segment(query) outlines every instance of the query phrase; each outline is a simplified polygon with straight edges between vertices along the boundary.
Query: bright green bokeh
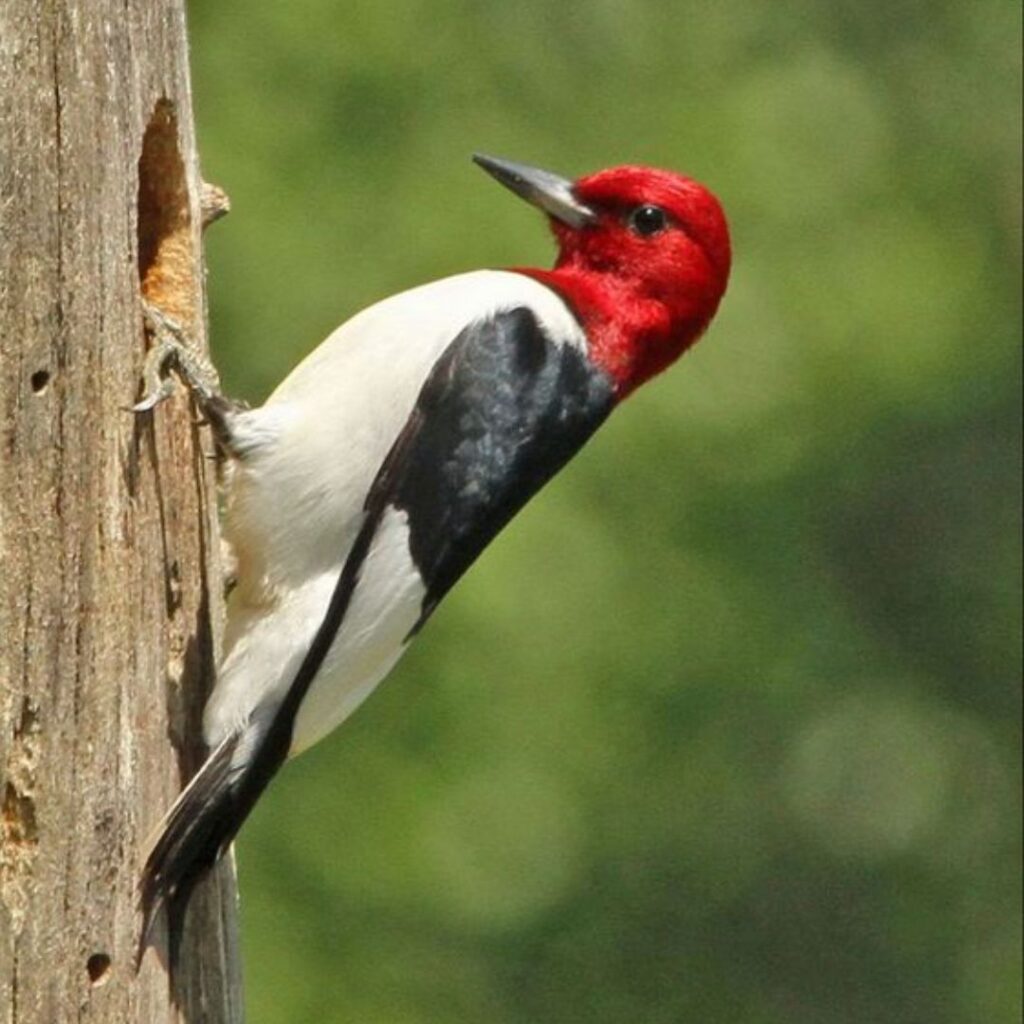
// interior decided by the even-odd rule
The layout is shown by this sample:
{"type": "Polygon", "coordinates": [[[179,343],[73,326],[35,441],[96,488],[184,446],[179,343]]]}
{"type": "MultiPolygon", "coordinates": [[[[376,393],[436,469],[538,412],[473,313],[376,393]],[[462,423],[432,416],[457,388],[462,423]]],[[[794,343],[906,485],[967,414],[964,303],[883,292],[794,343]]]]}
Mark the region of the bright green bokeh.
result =
{"type": "Polygon", "coordinates": [[[480,560],[391,679],[341,731],[287,768],[257,807],[239,842],[248,997],[252,1024],[683,1024],[1010,1024],[1020,1019],[1020,466],[1020,13],[1016,4],[799,2],[787,4],[546,3],[292,0],[290,4],[192,3],[194,94],[205,175],[231,193],[233,214],[208,233],[213,346],[229,390],[257,402],[332,327],[373,299],[465,268],[549,262],[552,248],[540,219],[467,162],[476,148],[574,175],[624,161],[662,165],[697,175],[719,193],[731,218],[736,262],[729,292],[708,337],[672,371],[637,395],[480,560]]]}

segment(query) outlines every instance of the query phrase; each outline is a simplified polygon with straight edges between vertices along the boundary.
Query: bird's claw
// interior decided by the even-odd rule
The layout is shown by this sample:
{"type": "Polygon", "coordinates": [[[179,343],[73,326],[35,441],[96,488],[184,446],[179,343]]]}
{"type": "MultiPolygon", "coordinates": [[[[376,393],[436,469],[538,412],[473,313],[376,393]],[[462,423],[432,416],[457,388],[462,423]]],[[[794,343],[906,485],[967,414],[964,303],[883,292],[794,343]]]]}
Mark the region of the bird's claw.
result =
{"type": "Polygon", "coordinates": [[[158,405],[173,395],[176,388],[172,378],[167,377],[158,381],[155,387],[147,388],[146,394],[140,401],[129,407],[129,411],[136,413],[143,413],[151,411],[158,405]]]}
{"type": "Polygon", "coordinates": [[[150,411],[174,394],[177,386],[168,372],[173,369],[202,405],[219,395],[219,381],[216,371],[191,345],[185,331],[178,322],[149,302],[143,299],[142,306],[145,323],[153,338],[153,344],[146,355],[142,372],[144,391],[142,399],[131,407],[133,412],[142,413],[150,411]]]}

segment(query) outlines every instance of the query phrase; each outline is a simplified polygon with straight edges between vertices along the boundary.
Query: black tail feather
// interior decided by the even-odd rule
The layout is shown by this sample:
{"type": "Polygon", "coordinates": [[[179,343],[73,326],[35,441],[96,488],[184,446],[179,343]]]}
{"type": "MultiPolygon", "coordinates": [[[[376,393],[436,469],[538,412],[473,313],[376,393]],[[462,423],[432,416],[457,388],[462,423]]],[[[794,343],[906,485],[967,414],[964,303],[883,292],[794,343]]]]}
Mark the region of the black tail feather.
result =
{"type": "Polygon", "coordinates": [[[177,962],[186,908],[195,885],[216,862],[232,840],[266,782],[246,801],[246,769],[233,762],[242,734],[236,733],[226,738],[211,754],[175,802],[161,824],[159,834],[148,855],[140,884],[140,901],[144,918],[137,954],[137,965],[153,939],[153,931],[162,911],[166,911],[169,961],[172,971],[177,962]]]}

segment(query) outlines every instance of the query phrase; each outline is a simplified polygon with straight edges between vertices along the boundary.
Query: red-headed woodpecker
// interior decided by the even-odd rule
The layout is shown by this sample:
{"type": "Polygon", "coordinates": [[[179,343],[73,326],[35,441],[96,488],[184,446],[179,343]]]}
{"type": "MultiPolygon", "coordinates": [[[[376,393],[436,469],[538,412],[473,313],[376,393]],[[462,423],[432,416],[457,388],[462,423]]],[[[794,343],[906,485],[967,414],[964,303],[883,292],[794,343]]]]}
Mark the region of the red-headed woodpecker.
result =
{"type": "MultiPolygon", "coordinates": [[[[226,532],[237,558],[237,585],[229,596],[224,656],[203,719],[210,756],[167,814],[147,860],[141,885],[144,919],[141,952],[161,908],[167,908],[173,949],[190,890],[228,845],[280,765],[339,725],[388,673],[439,603],[505,524],[581,447],[621,400],[680,356],[704,331],[717,309],[730,273],[730,246],[726,222],[715,196],[689,177],[644,167],[616,167],[570,182],[545,171],[479,155],[475,161],[501,183],[548,214],[559,247],[555,269],[484,270],[455,276],[389,298],[358,314],[334,332],[293,371],[261,408],[245,411],[198,381],[190,380],[226,454],[226,532]]],[[[189,360],[181,353],[177,363],[188,377],[189,360]]],[[[150,409],[160,394],[139,404],[150,409]]]]}

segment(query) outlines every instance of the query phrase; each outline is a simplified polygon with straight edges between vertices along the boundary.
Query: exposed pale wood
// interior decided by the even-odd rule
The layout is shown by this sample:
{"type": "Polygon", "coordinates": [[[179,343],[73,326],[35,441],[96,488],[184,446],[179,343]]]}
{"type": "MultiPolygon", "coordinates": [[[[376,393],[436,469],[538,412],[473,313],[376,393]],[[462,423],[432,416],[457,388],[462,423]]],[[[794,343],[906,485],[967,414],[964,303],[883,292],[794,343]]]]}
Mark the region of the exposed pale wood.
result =
{"type": "Polygon", "coordinates": [[[150,952],[136,977],[133,960],[139,922],[135,888],[146,840],[195,763],[198,716],[214,663],[220,612],[218,542],[209,440],[194,424],[187,398],[178,395],[141,423],[123,410],[138,398],[138,373],[145,347],[139,303],[140,288],[203,339],[204,299],[200,244],[201,196],[191,112],[183,2],[170,0],[130,4],[106,0],[3,0],[0,9],[0,1023],[53,1024],[70,1020],[156,1024],[175,1020],[222,1022],[241,1020],[233,872],[226,863],[196,895],[175,993],[157,956],[150,952]]]}

